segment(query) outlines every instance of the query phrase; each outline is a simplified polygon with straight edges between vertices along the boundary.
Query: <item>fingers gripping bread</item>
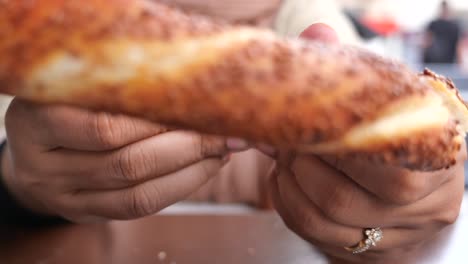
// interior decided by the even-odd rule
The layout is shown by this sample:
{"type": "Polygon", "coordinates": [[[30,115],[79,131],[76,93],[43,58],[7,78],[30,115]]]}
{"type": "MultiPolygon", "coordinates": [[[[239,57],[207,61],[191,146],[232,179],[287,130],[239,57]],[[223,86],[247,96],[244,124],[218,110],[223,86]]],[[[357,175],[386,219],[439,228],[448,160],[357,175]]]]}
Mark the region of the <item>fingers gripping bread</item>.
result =
{"type": "Polygon", "coordinates": [[[241,137],[252,141],[319,154],[353,155],[357,153],[375,161],[420,170],[435,170],[453,165],[468,126],[468,110],[451,82],[428,71],[421,75],[415,74],[403,65],[355,48],[301,41],[280,39],[268,31],[248,27],[228,25],[195,15],[188,15],[158,3],[142,0],[100,0],[72,1],[50,0],[35,1],[23,0],[0,0],[0,92],[41,103],[63,103],[95,110],[128,114],[173,126],[216,135],[241,137]]]}

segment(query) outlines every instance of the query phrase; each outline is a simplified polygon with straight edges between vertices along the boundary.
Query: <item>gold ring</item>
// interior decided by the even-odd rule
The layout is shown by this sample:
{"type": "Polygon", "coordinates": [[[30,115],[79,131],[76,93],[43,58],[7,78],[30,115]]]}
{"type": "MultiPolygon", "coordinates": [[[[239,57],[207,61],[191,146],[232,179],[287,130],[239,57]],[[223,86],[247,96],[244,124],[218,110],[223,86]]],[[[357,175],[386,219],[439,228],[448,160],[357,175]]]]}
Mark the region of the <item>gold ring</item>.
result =
{"type": "Polygon", "coordinates": [[[363,235],[364,233],[365,238],[358,243],[357,245],[350,247],[345,247],[345,249],[353,254],[357,254],[365,252],[371,248],[376,246],[378,242],[382,240],[383,238],[383,231],[379,228],[369,228],[363,230],[363,235]]]}

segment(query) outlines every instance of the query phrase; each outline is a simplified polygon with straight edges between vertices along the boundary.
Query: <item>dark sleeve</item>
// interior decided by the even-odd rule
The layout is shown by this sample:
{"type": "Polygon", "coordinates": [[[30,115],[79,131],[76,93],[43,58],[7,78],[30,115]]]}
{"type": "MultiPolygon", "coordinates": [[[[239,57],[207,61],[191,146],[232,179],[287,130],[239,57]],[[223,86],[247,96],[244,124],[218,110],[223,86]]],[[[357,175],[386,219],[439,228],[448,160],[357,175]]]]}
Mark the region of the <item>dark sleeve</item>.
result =
{"type": "Polygon", "coordinates": [[[435,23],[433,20],[426,28],[426,32],[428,32],[432,33],[434,31],[435,23]]]}
{"type": "MultiPolygon", "coordinates": [[[[57,217],[48,217],[39,215],[32,212],[24,208],[18,204],[9,192],[3,180],[3,177],[0,173],[0,225],[17,226],[36,227],[52,225],[63,224],[67,223],[67,221],[61,218],[57,217]]],[[[0,158],[6,144],[6,140],[0,146],[0,158]]]]}

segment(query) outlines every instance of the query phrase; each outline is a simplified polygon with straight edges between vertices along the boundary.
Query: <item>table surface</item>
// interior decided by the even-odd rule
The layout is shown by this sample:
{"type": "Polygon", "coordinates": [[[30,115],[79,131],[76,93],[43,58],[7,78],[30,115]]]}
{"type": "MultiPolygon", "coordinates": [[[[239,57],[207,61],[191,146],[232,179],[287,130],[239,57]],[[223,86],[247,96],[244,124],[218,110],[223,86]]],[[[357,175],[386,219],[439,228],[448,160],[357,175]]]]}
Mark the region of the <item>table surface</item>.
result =
{"type": "MultiPolygon", "coordinates": [[[[134,221],[87,225],[72,225],[32,231],[22,230],[2,230],[0,238],[0,263],[15,264],[54,264],[58,263],[83,264],[98,264],[109,263],[116,264],[137,263],[144,264],[164,263],[171,264],[194,263],[260,263],[277,264],[328,263],[325,259],[313,248],[286,229],[281,220],[274,213],[258,213],[214,214],[206,215],[180,214],[171,215],[165,214],[134,221]]],[[[453,226],[445,230],[435,239],[425,245],[424,251],[418,252],[412,263],[430,264],[435,263],[466,264],[468,244],[468,195],[458,222],[453,226]]]]}

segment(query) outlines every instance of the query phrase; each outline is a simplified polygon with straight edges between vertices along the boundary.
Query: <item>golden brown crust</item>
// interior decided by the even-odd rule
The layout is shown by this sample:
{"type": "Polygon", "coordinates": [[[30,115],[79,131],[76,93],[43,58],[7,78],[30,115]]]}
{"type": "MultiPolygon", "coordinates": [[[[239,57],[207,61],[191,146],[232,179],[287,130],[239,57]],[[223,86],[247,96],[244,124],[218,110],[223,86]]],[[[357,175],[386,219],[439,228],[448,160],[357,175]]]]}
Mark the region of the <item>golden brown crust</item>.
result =
{"type": "MultiPolygon", "coordinates": [[[[0,36],[7,41],[0,41],[0,92],[12,94],[31,100],[48,103],[64,103],[99,110],[130,114],[162,123],[205,133],[241,137],[254,141],[289,148],[340,141],[355,127],[382,119],[392,106],[404,100],[418,99],[431,93],[431,87],[403,65],[355,48],[336,46],[327,46],[317,43],[279,39],[262,30],[227,25],[194,15],[189,16],[163,5],[142,0],[114,0],[111,4],[105,0],[68,1],[52,0],[35,1],[19,0],[15,1],[0,1],[0,36]]],[[[349,148],[344,144],[336,154],[347,155],[357,153],[368,156],[373,160],[415,169],[431,170],[446,167],[452,163],[454,152],[460,145],[458,133],[452,124],[455,120],[447,120],[442,125],[421,133],[411,134],[377,145],[349,148]]]]}
{"type": "Polygon", "coordinates": [[[193,15],[189,16],[174,11],[163,5],[152,4],[146,1],[122,0],[96,0],[76,1],[54,0],[36,1],[21,0],[17,1],[0,1],[0,53],[1,57],[0,66],[0,79],[3,85],[2,90],[18,88],[11,85],[24,79],[22,75],[29,70],[48,53],[60,48],[78,54],[89,51],[88,47],[97,42],[110,39],[129,38],[140,40],[156,39],[165,41],[214,33],[228,26],[220,23],[211,23],[201,16],[193,15]]]}
{"type": "Polygon", "coordinates": [[[331,65],[331,58],[341,57],[342,50],[329,48],[327,54],[320,53],[321,45],[305,44],[310,57],[304,58],[304,50],[300,48],[293,49],[283,42],[276,42],[256,40],[241,48],[236,48],[224,58],[192,75],[188,74],[179,82],[159,80],[151,83],[133,83],[131,99],[127,93],[121,93],[122,88],[113,86],[75,92],[71,98],[82,98],[83,103],[98,110],[121,112],[129,100],[136,102],[131,109],[126,109],[125,112],[146,117],[155,121],[214,134],[242,137],[255,141],[282,146],[288,146],[300,144],[312,144],[339,139],[354,126],[363,122],[371,122],[385,106],[402,99],[427,92],[427,88],[415,75],[384,71],[390,67],[396,67],[383,60],[370,63],[348,56],[343,56],[339,65],[331,65]],[[266,60],[273,66],[268,70],[252,67],[251,60],[266,60]],[[337,77],[332,79],[326,77],[331,66],[337,77]],[[322,60],[329,65],[318,66],[322,60]],[[367,79],[359,76],[367,72],[367,79]],[[155,87],[149,92],[145,87],[155,87]],[[247,124],[255,124],[254,128],[247,124]]]}

